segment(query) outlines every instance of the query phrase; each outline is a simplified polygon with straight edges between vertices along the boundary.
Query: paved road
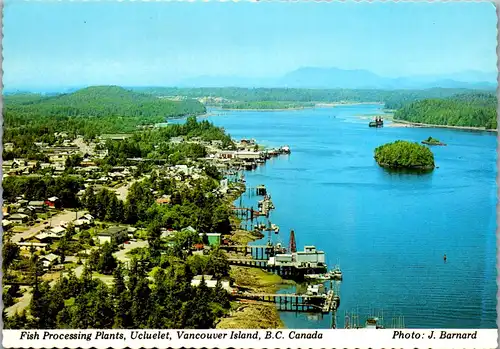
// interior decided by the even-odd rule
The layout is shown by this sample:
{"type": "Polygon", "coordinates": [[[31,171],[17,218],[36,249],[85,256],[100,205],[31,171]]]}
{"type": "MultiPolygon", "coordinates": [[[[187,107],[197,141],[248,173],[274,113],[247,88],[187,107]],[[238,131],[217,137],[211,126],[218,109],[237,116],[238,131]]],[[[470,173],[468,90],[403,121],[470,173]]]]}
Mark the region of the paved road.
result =
{"type": "Polygon", "coordinates": [[[73,142],[79,149],[82,155],[86,154],[93,155],[94,153],[94,147],[88,145],[84,142],[83,138],[76,138],[73,142]]]}
{"type": "MultiPolygon", "coordinates": [[[[31,227],[25,231],[18,233],[14,234],[11,240],[15,243],[20,242],[21,239],[28,239],[36,235],[50,225],[48,224],[41,223],[31,227]]],[[[52,217],[49,221],[52,227],[58,226],[61,222],[70,222],[76,218],[76,213],[73,211],[63,211],[63,212],[52,217]]],[[[80,217],[87,213],[86,211],[78,211],[78,217],[80,217]]]]}
{"type": "Polygon", "coordinates": [[[150,178],[150,175],[146,175],[138,179],[134,179],[128,182],[124,185],[117,188],[113,188],[110,190],[113,190],[116,194],[119,200],[125,201],[127,197],[128,193],[129,190],[132,185],[137,182],[142,181],[147,178],[150,178]]]}
{"type": "Polygon", "coordinates": [[[20,313],[22,309],[24,309],[28,306],[30,302],[32,297],[31,290],[32,288],[28,286],[22,286],[19,288],[26,290],[23,294],[22,296],[17,303],[8,308],[6,308],[6,312],[9,316],[13,316],[16,312],[20,313]]]}
{"type": "Polygon", "coordinates": [[[135,248],[140,248],[149,246],[147,241],[140,240],[142,241],[132,241],[131,240],[129,244],[124,244],[124,249],[122,249],[114,253],[114,255],[117,259],[118,260],[122,262],[127,262],[131,260],[131,258],[126,253],[135,248]]]}

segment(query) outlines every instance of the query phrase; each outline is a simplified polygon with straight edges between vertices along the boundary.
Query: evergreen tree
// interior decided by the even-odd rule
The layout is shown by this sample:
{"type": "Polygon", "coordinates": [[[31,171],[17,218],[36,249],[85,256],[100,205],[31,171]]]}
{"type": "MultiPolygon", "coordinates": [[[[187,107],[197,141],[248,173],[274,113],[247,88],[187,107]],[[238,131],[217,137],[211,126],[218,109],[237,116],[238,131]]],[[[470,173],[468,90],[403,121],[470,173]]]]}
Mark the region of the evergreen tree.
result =
{"type": "Polygon", "coordinates": [[[114,269],[117,267],[117,263],[116,259],[113,255],[113,248],[110,243],[106,242],[105,242],[101,249],[101,254],[100,252],[99,260],[97,266],[98,270],[103,274],[108,274],[106,275],[112,274],[114,269]]]}

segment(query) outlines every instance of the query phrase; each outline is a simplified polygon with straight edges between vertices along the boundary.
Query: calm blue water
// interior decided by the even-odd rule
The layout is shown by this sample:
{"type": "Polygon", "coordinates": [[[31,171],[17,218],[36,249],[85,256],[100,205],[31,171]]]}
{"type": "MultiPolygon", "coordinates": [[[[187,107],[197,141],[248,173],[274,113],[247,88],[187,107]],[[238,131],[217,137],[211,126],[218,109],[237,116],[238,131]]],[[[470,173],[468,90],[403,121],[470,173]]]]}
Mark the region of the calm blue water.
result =
{"type": "MultiPolygon", "coordinates": [[[[379,105],[363,105],[298,111],[260,112],[229,112],[225,115],[208,117],[214,124],[222,126],[235,138],[254,138],[260,143],[271,146],[290,145],[293,154],[274,159],[246,176],[248,186],[266,185],[276,206],[270,220],[282,228],[278,237],[287,247],[290,229],[294,229],[299,251],[306,245],[314,245],[325,251],[330,268],[339,262],[344,274],[340,289],[341,303],[337,316],[338,327],[343,327],[345,311],[357,310],[361,317],[369,314],[371,310],[384,311],[386,325],[390,325],[391,315],[404,315],[406,328],[496,328],[496,134],[439,129],[393,128],[371,129],[359,115],[381,113],[379,105]],[[428,175],[391,174],[380,168],[373,159],[373,149],[382,144],[400,139],[419,142],[431,135],[449,145],[445,147],[433,147],[437,169],[428,175]],[[442,261],[444,253],[448,258],[447,264],[442,261]]],[[[282,318],[288,328],[329,328],[331,319],[327,317],[317,320],[305,314],[282,313],[282,318]]]]}

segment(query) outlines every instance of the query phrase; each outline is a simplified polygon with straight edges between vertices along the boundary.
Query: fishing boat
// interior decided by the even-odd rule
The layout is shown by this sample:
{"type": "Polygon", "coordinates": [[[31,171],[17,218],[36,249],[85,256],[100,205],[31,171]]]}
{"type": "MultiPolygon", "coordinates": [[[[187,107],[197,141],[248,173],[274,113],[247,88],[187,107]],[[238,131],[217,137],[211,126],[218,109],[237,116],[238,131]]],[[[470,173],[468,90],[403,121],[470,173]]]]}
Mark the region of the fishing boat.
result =
{"type": "Polygon", "coordinates": [[[308,274],[304,275],[305,279],[316,280],[342,280],[343,276],[341,271],[339,267],[337,267],[332,270],[326,273],[320,274],[308,274]]]}
{"type": "Polygon", "coordinates": [[[382,117],[375,117],[375,119],[369,123],[369,127],[377,127],[375,128],[383,127],[384,122],[382,117]]]}
{"type": "Polygon", "coordinates": [[[341,270],[339,266],[337,265],[331,272],[333,275],[333,279],[336,280],[341,280],[343,279],[343,275],[341,270]]]}
{"type": "Polygon", "coordinates": [[[367,319],[365,324],[365,328],[370,329],[383,329],[384,327],[380,322],[378,317],[371,317],[367,319]]]}
{"type": "Polygon", "coordinates": [[[345,311],[345,322],[344,329],[384,329],[391,328],[398,329],[405,328],[404,316],[401,315],[392,317],[392,321],[390,325],[385,325],[384,320],[384,313],[383,311],[376,316],[372,314],[367,317],[363,326],[360,322],[360,316],[357,311],[351,312],[345,311]]]}
{"type": "Polygon", "coordinates": [[[290,148],[287,144],[286,146],[284,146],[280,148],[280,152],[284,154],[290,154],[291,152],[290,148]]]}

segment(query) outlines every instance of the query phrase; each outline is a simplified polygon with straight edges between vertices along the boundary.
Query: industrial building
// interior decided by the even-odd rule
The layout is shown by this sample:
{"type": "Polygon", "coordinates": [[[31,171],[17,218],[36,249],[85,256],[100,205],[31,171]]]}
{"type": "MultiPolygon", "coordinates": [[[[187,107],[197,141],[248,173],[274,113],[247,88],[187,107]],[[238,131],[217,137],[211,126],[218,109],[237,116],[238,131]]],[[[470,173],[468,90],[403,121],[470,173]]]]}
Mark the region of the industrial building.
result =
{"type": "Polygon", "coordinates": [[[270,257],[268,263],[269,266],[294,266],[300,268],[315,267],[319,266],[320,267],[326,265],[325,260],[325,253],[322,251],[318,251],[315,246],[305,246],[304,251],[299,251],[294,253],[288,254],[277,254],[273,257],[270,257]]]}

